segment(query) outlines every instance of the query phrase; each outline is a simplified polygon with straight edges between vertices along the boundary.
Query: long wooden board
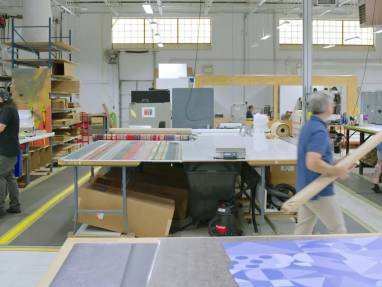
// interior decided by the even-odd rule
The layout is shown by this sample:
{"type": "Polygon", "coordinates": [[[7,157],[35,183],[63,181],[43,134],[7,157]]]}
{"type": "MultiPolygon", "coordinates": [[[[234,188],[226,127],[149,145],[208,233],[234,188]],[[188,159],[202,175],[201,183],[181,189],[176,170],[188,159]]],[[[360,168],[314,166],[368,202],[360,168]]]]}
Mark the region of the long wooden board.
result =
{"type": "MultiPolygon", "coordinates": [[[[284,203],[282,210],[286,212],[295,212],[301,206],[307,202],[323,190],[327,186],[333,182],[337,179],[337,177],[331,176],[324,176],[322,175],[299,192],[294,196],[284,203]]],[[[354,151],[353,153],[346,157],[337,164],[337,166],[342,167],[349,168],[362,158],[382,142],[382,132],[379,132],[354,151]]]]}

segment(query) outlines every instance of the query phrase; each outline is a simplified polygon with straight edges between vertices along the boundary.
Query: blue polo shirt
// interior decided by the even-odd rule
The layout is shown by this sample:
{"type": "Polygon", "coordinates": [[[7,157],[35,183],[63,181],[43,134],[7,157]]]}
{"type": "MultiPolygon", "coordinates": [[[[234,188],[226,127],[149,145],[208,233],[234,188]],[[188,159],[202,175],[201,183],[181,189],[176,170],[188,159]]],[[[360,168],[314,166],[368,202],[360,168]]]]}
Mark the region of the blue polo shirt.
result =
{"type": "MultiPolygon", "coordinates": [[[[316,116],[313,116],[303,127],[300,132],[298,147],[297,174],[297,192],[301,191],[302,189],[320,176],[320,174],[309,170],[306,166],[306,154],[309,152],[315,152],[321,154],[323,160],[330,164],[334,163],[333,159],[332,146],[327,129],[326,123],[316,116]]],[[[321,191],[314,199],[316,199],[321,196],[329,196],[334,195],[333,183],[321,191]]]]}

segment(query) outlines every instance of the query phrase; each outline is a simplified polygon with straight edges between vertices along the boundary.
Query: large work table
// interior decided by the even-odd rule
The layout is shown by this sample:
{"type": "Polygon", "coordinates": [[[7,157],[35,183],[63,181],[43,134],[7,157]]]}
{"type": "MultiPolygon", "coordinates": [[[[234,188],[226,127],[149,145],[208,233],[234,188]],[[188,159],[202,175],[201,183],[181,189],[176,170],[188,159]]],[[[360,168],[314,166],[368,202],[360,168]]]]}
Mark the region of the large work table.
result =
{"type": "MultiPolygon", "coordinates": [[[[346,131],[346,154],[348,154],[350,149],[350,139],[354,134],[358,133],[360,134],[359,139],[359,144],[361,145],[373,135],[381,131],[382,131],[382,125],[369,124],[369,125],[356,126],[350,125],[345,125],[344,127],[346,131]]],[[[363,171],[364,165],[361,160],[359,167],[359,174],[363,175],[363,171]]]]}
{"type": "Polygon", "coordinates": [[[227,287],[242,286],[363,286],[379,286],[377,282],[382,279],[381,259],[382,245],[382,234],[354,234],[346,235],[290,236],[202,238],[165,238],[159,239],[97,238],[69,238],[44,277],[40,282],[39,287],[83,286],[101,287],[106,286],[162,287],[189,286],[227,287]],[[252,284],[246,282],[251,280],[252,284]]]}
{"type": "Polygon", "coordinates": [[[261,182],[258,194],[259,207],[260,211],[260,226],[264,223],[265,205],[265,175],[266,167],[274,165],[295,165],[297,157],[296,145],[280,139],[274,139],[266,140],[261,144],[248,135],[242,135],[239,130],[227,131],[212,130],[214,131],[194,130],[195,140],[181,142],[171,141],[98,141],[84,147],[72,154],[59,160],[59,164],[65,166],[73,166],[74,170],[75,230],[76,232],[77,226],[78,213],[95,213],[99,211],[78,210],[78,167],[82,166],[97,167],[95,166],[112,167],[122,167],[122,182],[123,204],[124,208],[121,212],[127,218],[126,196],[127,192],[127,170],[136,167],[141,163],[149,162],[156,163],[225,163],[230,162],[245,163],[258,170],[261,177],[261,182]],[[234,160],[215,159],[217,148],[245,148],[246,152],[245,158],[234,160]]]}

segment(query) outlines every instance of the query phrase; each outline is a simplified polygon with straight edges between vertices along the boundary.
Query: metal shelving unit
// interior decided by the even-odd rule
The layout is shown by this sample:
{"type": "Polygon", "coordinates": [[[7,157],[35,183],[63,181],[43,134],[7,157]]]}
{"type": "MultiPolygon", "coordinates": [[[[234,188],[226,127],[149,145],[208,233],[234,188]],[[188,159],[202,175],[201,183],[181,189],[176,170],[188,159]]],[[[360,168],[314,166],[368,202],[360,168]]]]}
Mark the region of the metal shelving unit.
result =
{"type": "Polygon", "coordinates": [[[52,35],[52,20],[50,17],[49,20],[48,25],[36,26],[16,26],[14,17],[13,19],[12,17],[11,42],[6,44],[11,47],[11,57],[12,69],[19,65],[36,67],[45,66],[51,68],[54,59],[61,59],[63,51],[64,52],[68,53],[70,62],[72,59],[72,53],[79,50],[71,46],[72,40],[71,29],[68,36],[61,36],[57,37],[52,35]],[[44,28],[48,29],[48,42],[33,42],[25,40],[19,31],[21,29],[32,29],[35,28],[44,28]],[[19,50],[27,51],[35,55],[38,58],[32,59],[19,59],[19,50]],[[41,53],[47,53],[47,59],[41,58],[41,53]],[[21,42],[16,42],[17,37],[21,39],[21,42]],[[63,42],[67,39],[68,43],[63,42]]]}

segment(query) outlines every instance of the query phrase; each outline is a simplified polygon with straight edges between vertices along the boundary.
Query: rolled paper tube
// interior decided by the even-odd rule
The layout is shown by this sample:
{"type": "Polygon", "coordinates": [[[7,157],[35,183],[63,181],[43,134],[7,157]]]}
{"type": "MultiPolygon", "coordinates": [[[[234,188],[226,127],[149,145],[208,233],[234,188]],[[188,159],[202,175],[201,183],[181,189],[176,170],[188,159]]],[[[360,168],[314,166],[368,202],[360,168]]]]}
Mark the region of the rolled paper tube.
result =
{"type": "Polygon", "coordinates": [[[271,129],[272,134],[277,136],[280,137],[288,137],[290,134],[290,130],[288,125],[284,123],[280,122],[276,122],[272,124],[271,129]]]}
{"type": "MultiPolygon", "coordinates": [[[[321,192],[324,188],[333,182],[337,179],[337,177],[331,176],[326,176],[322,175],[318,178],[312,182],[294,196],[284,203],[281,209],[286,212],[296,212],[300,206],[306,203],[311,199],[321,192]]],[[[336,165],[341,167],[350,168],[367,154],[375,148],[382,142],[382,132],[378,132],[363,144],[359,147],[352,153],[343,159],[336,165]]]]}

